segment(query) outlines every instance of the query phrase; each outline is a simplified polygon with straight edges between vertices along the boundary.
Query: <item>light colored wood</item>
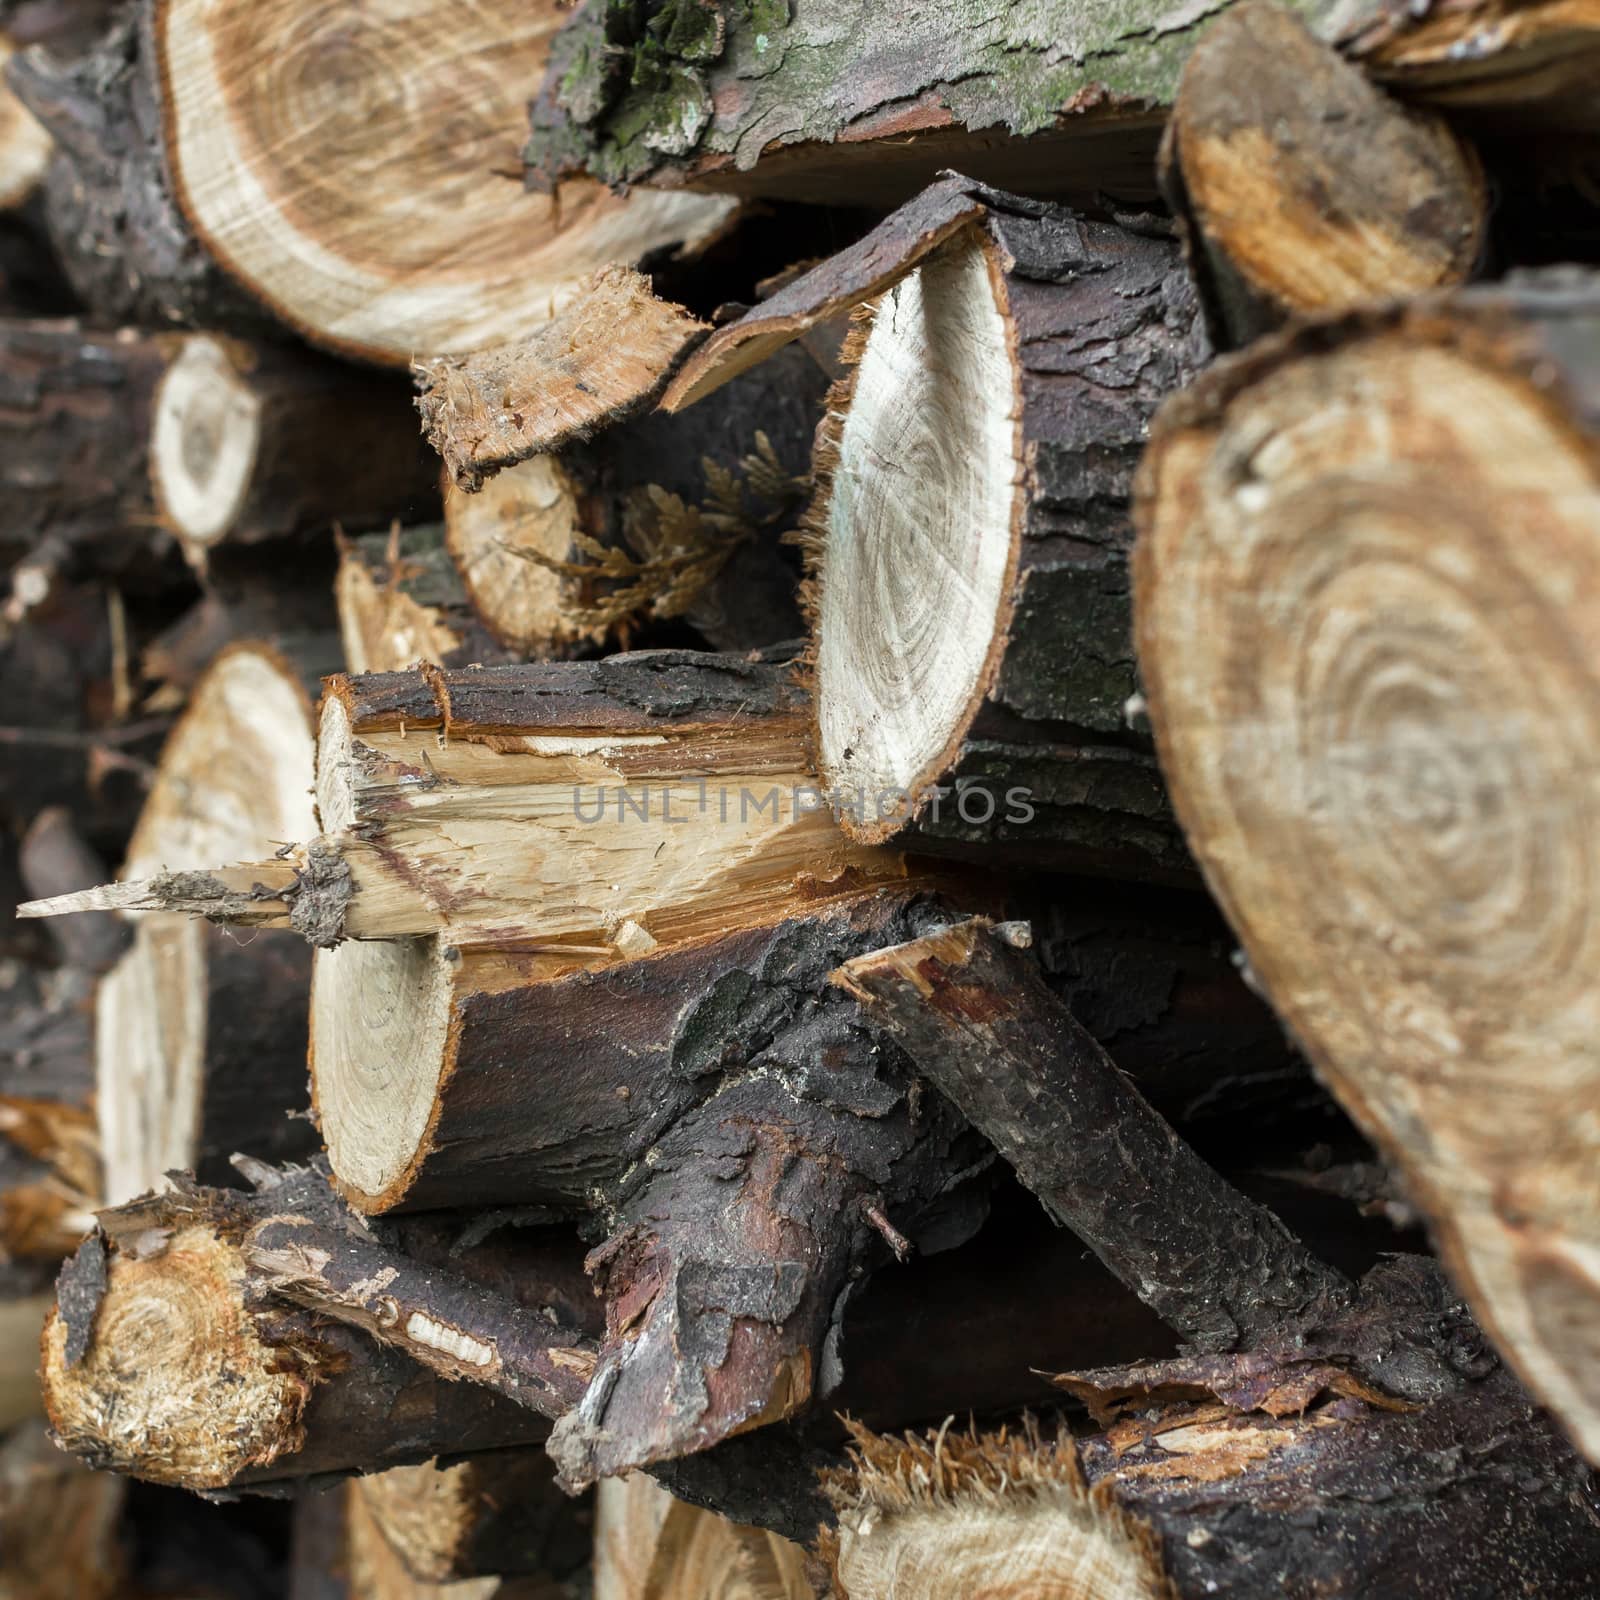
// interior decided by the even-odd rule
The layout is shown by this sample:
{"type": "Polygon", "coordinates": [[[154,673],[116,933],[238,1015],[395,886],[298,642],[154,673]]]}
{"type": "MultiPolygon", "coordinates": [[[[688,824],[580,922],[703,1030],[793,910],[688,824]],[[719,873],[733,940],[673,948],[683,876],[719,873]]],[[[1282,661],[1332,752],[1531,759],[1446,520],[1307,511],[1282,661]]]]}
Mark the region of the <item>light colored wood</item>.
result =
{"type": "MultiPolygon", "coordinates": [[[[0,210],[14,208],[26,201],[42,182],[54,148],[51,137],[0,77],[0,210]]],[[[0,32],[0,74],[17,47],[0,32]]]]}
{"type": "Polygon", "coordinates": [[[766,1530],[748,1527],[679,1500],[641,1472],[601,1481],[596,1490],[594,1600],[813,1600],[815,1591],[805,1575],[805,1553],[798,1545],[766,1530]]]}
{"type": "Polygon", "coordinates": [[[539,454],[488,477],[480,491],[469,494],[452,484],[446,486],[444,501],[447,546],[478,616],[501,646],[529,657],[567,648],[594,636],[574,620],[564,597],[570,580],[518,553],[530,549],[556,560],[575,559],[574,535],[581,523],[574,484],[556,457],[539,454]]]}
{"type": "Polygon", "coordinates": [[[553,1586],[516,1584],[495,1575],[441,1583],[414,1577],[386,1538],[357,1482],[344,1487],[346,1518],[345,1560],[350,1600],[499,1600],[512,1600],[513,1593],[521,1600],[557,1600],[558,1592],[553,1586]]]}
{"type": "Polygon", "coordinates": [[[1600,1461],[1600,1025],[1596,751],[1600,746],[1600,481],[1592,445],[1556,401],[1549,364],[1492,316],[1483,338],[1440,314],[1350,332],[1331,349],[1242,365],[1213,401],[1177,408],[1146,459],[1136,580],[1139,653],[1163,766],[1185,831],[1266,993],[1348,1109],[1400,1166],[1454,1277],[1521,1376],[1600,1461]]]}
{"type": "Polygon", "coordinates": [[[208,249],[283,317],[323,344],[401,365],[415,356],[468,351],[519,337],[555,312],[589,271],[611,261],[629,262],[670,241],[700,238],[721,224],[729,207],[720,198],[644,192],[623,200],[595,184],[566,185],[556,199],[522,192],[518,179],[528,100],[538,87],[552,33],[568,13],[561,0],[486,0],[470,7],[441,7],[428,0],[386,0],[351,11],[310,0],[261,0],[246,7],[216,6],[208,0],[161,0],[155,20],[167,115],[168,154],[182,207],[208,249]]]}
{"type": "MultiPolygon", "coordinates": [[[[315,822],[310,792],[314,757],[309,708],[304,690],[287,664],[266,648],[240,645],[225,652],[196,687],[186,711],[163,751],[155,783],[137,824],[124,872],[149,872],[171,861],[222,861],[270,853],[278,843],[302,836],[315,822]]],[[[166,912],[139,921],[133,945],[99,985],[95,1005],[96,1100],[107,1203],[119,1204],[159,1184],[167,1171],[192,1168],[199,1133],[207,1035],[208,960],[203,928],[183,915],[166,912]]],[[[112,905],[128,903],[127,884],[105,897],[112,905]]]]}
{"type": "Polygon", "coordinates": [[[906,796],[914,797],[944,772],[983,695],[1015,568],[1020,506],[1017,378],[999,297],[1003,292],[985,241],[970,231],[891,288],[880,302],[859,359],[852,400],[837,438],[837,458],[818,462],[832,480],[822,524],[815,530],[821,546],[815,609],[819,773],[829,789],[864,796],[867,824],[853,829],[864,840],[896,832],[906,796]],[[881,793],[886,819],[874,829],[881,793]]]}
{"type": "MultiPolygon", "coordinates": [[[[436,607],[413,598],[397,581],[382,582],[360,555],[354,541],[342,548],[335,590],[345,668],[352,673],[399,670],[420,661],[440,663],[462,644],[462,638],[436,607]]],[[[398,545],[398,537],[391,539],[391,546],[398,545]]]]}

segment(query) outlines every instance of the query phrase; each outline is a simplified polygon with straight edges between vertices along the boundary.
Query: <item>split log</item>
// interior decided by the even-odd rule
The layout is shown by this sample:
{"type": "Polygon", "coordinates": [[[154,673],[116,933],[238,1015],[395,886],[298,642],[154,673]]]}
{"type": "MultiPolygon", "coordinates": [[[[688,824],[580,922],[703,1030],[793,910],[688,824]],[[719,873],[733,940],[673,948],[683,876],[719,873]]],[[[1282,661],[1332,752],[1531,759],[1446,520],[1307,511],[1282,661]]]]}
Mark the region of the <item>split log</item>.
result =
{"type": "Polygon", "coordinates": [[[872,323],[856,337],[852,373],[835,391],[817,444],[818,496],[812,512],[816,748],[819,775],[850,835],[879,843],[915,824],[923,846],[1002,853],[1070,868],[1179,878],[1191,869],[1168,814],[1153,760],[1128,728],[1127,704],[1138,689],[1129,632],[1127,492],[1156,404],[1197,370],[1207,351],[1196,304],[1176,244],[947,176],[865,237],[711,337],[666,392],[668,409],[691,403],[839,310],[880,296],[872,323]],[[882,465],[915,462],[915,487],[882,465]]]}
{"type": "Polygon", "coordinates": [[[29,1422],[13,1430],[0,1446],[0,1595],[7,1600],[110,1600],[127,1595],[128,1553],[124,1547],[121,1527],[127,1484],[116,1476],[91,1472],[55,1448],[42,1423],[29,1422]]]}
{"type": "Polygon", "coordinates": [[[566,1496],[556,1485],[552,1463],[543,1450],[509,1450],[482,1454],[448,1465],[436,1461],[362,1478],[353,1488],[385,1539],[412,1577],[435,1584],[488,1575],[542,1576],[559,1582],[587,1564],[594,1539],[591,1507],[566,1496]]]}
{"type": "Polygon", "coordinates": [[[1196,1349],[1215,1351],[1254,1346],[1294,1320],[1325,1315],[1351,1296],[1347,1280],[1310,1253],[1272,1213],[1245,1198],[1184,1144],[1045,985],[1035,966],[982,920],[973,920],[845,962],[832,981],[861,1001],[867,1019],[906,1050],[916,1065],[1004,1155],[1054,1219],[1083,1239],[1109,1269],[1196,1349]]]}
{"type": "MultiPolygon", "coordinates": [[[[252,1227],[274,1216],[341,1215],[322,1173],[291,1171],[253,1195],[186,1185],[101,1213],[99,1227],[64,1270],[43,1340],[43,1389],[47,1413],[62,1445],[95,1465],[192,1489],[217,1489],[410,1464],[441,1454],[537,1443],[548,1433],[548,1419],[486,1389],[440,1377],[405,1354],[334,1322],[262,1299],[241,1247],[252,1227]]],[[[517,1266],[518,1291],[527,1307],[540,1305],[543,1285],[568,1279],[566,1254],[531,1245],[517,1266]]],[[[583,1344],[558,1320],[532,1312],[553,1343],[583,1344]]]]}
{"type": "Polygon", "coordinates": [[[1184,66],[1162,145],[1162,189],[1182,228],[1213,339],[1221,348],[1245,344],[1296,315],[1335,312],[1462,283],[1473,271],[1483,251],[1488,212],[1487,190],[1476,157],[1439,116],[1403,107],[1275,0],[1238,0],[1204,36],[1184,66]]]}
{"type": "MultiPolygon", "coordinates": [[[[100,907],[200,911],[215,922],[294,927],[317,946],[438,933],[443,949],[482,945],[579,964],[780,918],[831,894],[852,893],[875,881],[904,882],[908,869],[900,856],[854,845],[841,837],[815,789],[806,763],[804,702],[783,652],[760,658],[662,650],[614,656],[601,661],[442,671],[436,668],[328,680],[318,744],[318,808],[324,833],[304,848],[244,866],[205,872],[178,871],[24,909],[29,916],[100,907]]],[[[214,862],[218,852],[200,843],[147,864],[214,862]]],[[[436,957],[407,955],[394,969],[421,973],[436,957]]],[[[286,790],[299,792],[299,768],[275,775],[286,790]]],[[[388,960],[372,952],[367,958],[374,981],[388,960]]],[[[135,852],[129,876],[146,862],[135,852]]]]}
{"type": "Polygon", "coordinates": [[[91,332],[70,321],[0,322],[0,366],[6,374],[4,427],[0,427],[0,478],[11,492],[13,514],[4,538],[29,551],[21,571],[37,571],[46,588],[52,572],[87,563],[96,573],[118,573],[154,565],[174,538],[196,568],[221,541],[250,542],[323,529],[337,519],[355,528],[371,526],[429,496],[427,467],[402,386],[300,353],[206,336],[91,332]]]}
{"type": "Polygon", "coordinates": [[[446,545],[445,530],[438,525],[401,528],[397,523],[387,532],[340,540],[340,559],[335,589],[345,668],[353,674],[400,671],[420,661],[453,666],[503,664],[509,657],[478,620],[446,545]]]}
{"type": "Polygon", "coordinates": [[[172,0],[155,8],[153,29],[166,115],[166,156],[183,214],[205,249],[285,321],[316,341],[373,360],[404,364],[415,355],[474,350],[517,337],[552,314],[589,270],[612,261],[630,262],[671,243],[703,239],[725,223],[729,203],[704,196],[642,194],[623,201],[595,185],[578,185],[555,200],[519,194],[495,175],[514,176],[526,97],[536,85],[564,8],[557,0],[498,0],[464,14],[420,0],[355,17],[327,12],[316,0],[284,0],[223,20],[201,0],[172,0]],[[249,207],[235,203],[242,186],[257,198],[249,207]]]}
{"type": "Polygon", "coordinates": [[[1137,635],[1161,756],[1189,837],[1264,989],[1344,1105],[1401,1171],[1450,1269],[1502,1350],[1592,1457],[1600,1460],[1600,1401],[1591,1329],[1600,1300],[1600,1217],[1588,987],[1600,936],[1587,891],[1592,845],[1589,762],[1600,489],[1594,462],[1600,291],[1592,277],[1559,271],[1283,338],[1220,367],[1162,417],[1141,483],[1137,635]]]}
{"type": "Polygon", "coordinates": [[[1280,1420],[1183,1402],[1092,1438],[1043,1440],[1035,1430],[879,1438],[858,1429],[851,1470],[827,1479],[840,1527],[824,1539],[839,1600],[954,1600],[975,1592],[1066,1600],[1083,1596],[1187,1600],[1191,1597],[1404,1593],[1428,1600],[1504,1592],[1508,1582],[1551,1598],[1588,1595],[1600,1546],[1585,1468],[1504,1370],[1493,1378],[1413,1413],[1386,1412],[1345,1400],[1280,1420]]]}
{"type": "Polygon", "coordinates": [[[604,1481],[597,1487],[594,1545],[594,1600],[755,1600],[815,1600],[816,1591],[806,1575],[806,1555],[802,1547],[767,1530],[747,1527],[676,1499],[648,1477],[637,1473],[604,1481]]]}
{"type": "MultiPolygon", "coordinates": [[[[1089,200],[1099,193],[1148,196],[1156,143],[1185,58],[1203,22],[1152,12],[1131,29],[1123,17],[1061,3],[968,14],[922,0],[889,11],[854,5],[842,15],[835,0],[793,0],[786,8],[705,6],[664,26],[624,6],[591,4],[575,16],[553,47],[526,154],[531,185],[546,186],[579,171],[613,183],[649,182],[828,203],[845,187],[859,204],[895,205],[950,165],[996,182],[1089,200]]],[[[1348,6],[1317,0],[1305,9],[1313,28],[1398,92],[1500,124],[1548,123],[1594,130],[1597,118],[1591,87],[1600,49],[1600,17],[1592,3],[1507,5],[1477,0],[1418,14],[1373,0],[1348,6]]]]}
{"type": "MultiPolygon", "coordinates": [[[[100,983],[95,998],[96,1104],[107,1197],[115,1204],[155,1186],[169,1169],[197,1171],[210,1182],[225,1177],[234,1150],[287,1160],[315,1146],[309,1125],[288,1117],[304,1105],[309,955],[299,940],[270,936],[243,940],[182,915],[141,920],[132,947],[100,983]]],[[[266,852],[310,826],[313,753],[309,707],[298,674],[275,651],[242,645],[226,651],[199,683],[162,756],[157,777],[130,844],[125,871],[149,872],[172,860],[215,860],[266,852]]]]}
{"type": "Polygon", "coordinates": [[[481,617],[507,649],[540,654],[565,653],[680,616],[717,650],[748,650],[799,637],[803,626],[796,598],[798,568],[782,541],[797,522],[810,488],[805,469],[828,387],[816,363],[797,348],[734,382],[686,418],[650,415],[611,428],[593,444],[571,443],[558,455],[530,455],[471,492],[446,491],[449,545],[481,617]]]}

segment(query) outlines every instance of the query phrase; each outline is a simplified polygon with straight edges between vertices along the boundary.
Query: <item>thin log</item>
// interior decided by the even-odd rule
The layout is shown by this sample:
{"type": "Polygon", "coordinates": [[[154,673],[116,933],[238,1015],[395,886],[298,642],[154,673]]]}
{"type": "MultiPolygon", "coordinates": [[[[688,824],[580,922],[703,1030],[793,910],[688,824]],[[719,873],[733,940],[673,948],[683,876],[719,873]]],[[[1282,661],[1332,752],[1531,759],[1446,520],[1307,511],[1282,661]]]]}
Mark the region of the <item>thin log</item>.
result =
{"type": "MultiPolygon", "coordinates": [[[[667,30],[626,7],[592,4],[577,13],[553,47],[526,154],[530,184],[542,188],[580,171],[613,183],[651,182],[827,203],[846,189],[858,204],[896,205],[946,167],[957,166],[999,183],[1087,200],[1099,193],[1148,197],[1157,139],[1189,49],[1224,6],[1199,20],[1151,10],[1130,28],[1125,18],[1056,1],[1019,10],[955,9],[921,0],[888,11],[858,5],[842,16],[833,0],[794,0],[784,8],[702,7],[667,30]]],[[[1594,130],[1593,75],[1600,48],[1600,17],[1591,4],[1542,3],[1508,8],[1494,0],[1479,0],[1418,14],[1370,0],[1351,6],[1316,0],[1303,9],[1314,30],[1399,93],[1501,125],[1548,124],[1594,130]]]]}
{"type": "Polygon", "coordinates": [[[1188,834],[1263,987],[1336,1095],[1402,1174],[1452,1273],[1501,1349],[1594,1459],[1600,1459],[1600,1401],[1588,1327],[1600,1298],[1596,1131],[1581,1110],[1597,1092],[1579,973],[1600,935],[1587,893],[1590,848],[1587,707],[1595,585],[1589,549],[1600,506],[1594,459],[1600,290],[1588,274],[1556,271],[1386,314],[1353,317],[1227,363],[1162,418],[1141,485],[1138,628],[1158,742],[1188,834]]]}
{"type": "Polygon", "coordinates": [[[1484,249],[1489,207],[1478,159],[1439,116],[1402,107],[1274,0],[1239,0],[1205,35],[1184,66],[1163,144],[1162,189],[1183,230],[1186,253],[1199,286],[1213,340],[1222,348],[1245,344],[1294,316],[1337,311],[1462,283],[1474,272],[1484,249]]]}
{"type": "Polygon", "coordinates": [[[1197,1349],[1223,1350],[1255,1343],[1285,1323],[1345,1300],[1351,1289],[1342,1276],[1310,1254],[1271,1213],[1244,1198],[1182,1142],[1045,985],[1036,968],[982,920],[974,920],[845,962],[832,981],[859,1000],[872,1023],[905,1048],[919,1069],[1000,1149],[1054,1219],[1080,1236],[1113,1273],[1197,1349]]]}

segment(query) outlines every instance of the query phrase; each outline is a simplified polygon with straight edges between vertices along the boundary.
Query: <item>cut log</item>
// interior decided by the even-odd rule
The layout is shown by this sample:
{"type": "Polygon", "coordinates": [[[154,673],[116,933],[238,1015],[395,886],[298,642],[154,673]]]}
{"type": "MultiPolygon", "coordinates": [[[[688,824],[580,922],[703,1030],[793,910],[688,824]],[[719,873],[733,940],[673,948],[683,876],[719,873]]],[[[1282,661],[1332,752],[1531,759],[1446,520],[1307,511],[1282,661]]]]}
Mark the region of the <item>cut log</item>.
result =
{"type": "Polygon", "coordinates": [[[1162,189],[1181,225],[1214,340],[1221,348],[1244,344],[1297,315],[1336,312],[1462,283],[1473,271],[1483,250],[1488,212],[1487,190],[1476,157],[1437,115],[1406,109],[1310,32],[1299,16],[1271,0],[1237,0],[1205,35],[1185,64],[1162,146],[1162,189]]]}
{"type": "MultiPolygon", "coordinates": [[[[922,0],[887,11],[857,4],[842,14],[834,0],[794,0],[784,8],[722,6],[698,9],[668,29],[624,6],[591,4],[576,15],[553,47],[526,154],[531,184],[543,186],[580,171],[614,183],[650,182],[828,203],[846,188],[858,204],[896,205],[945,167],[958,166],[994,182],[1088,200],[1100,193],[1147,197],[1161,122],[1201,22],[1150,8],[1134,19],[1065,2],[968,14],[922,0]]],[[[1537,0],[1529,5],[1477,0],[1418,13],[1371,0],[1352,5],[1314,0],[1303,9],[1318,34],[1340,45],[1378,79],[1421,101],[1444,104],[1497,124],[1547,123],[1595,129],[1593,74],[1600,55],[1600,15],[1590,0],[1537,0]]]]}
{"type": "Polygon", "coordinates": [[[1035,966],[981,920],[974,920],[845,962],[832,981],[861,1000],[867,1019],[904,1048],[916,1065],[1004,1155],[1054,1219],[1083,1239],[1109,1269],[1196,1349],[1216,1351],[1257,1344],[1289,1322],[1335,1309],[1351,1295],[1347,1280],[1308,1252],[1272,1213],[1244,1198],[1182,1142],[1045,985],[1035,966]]]}
{"type": "MultiPolygon", "coordinates": [[[[12,210],[23,205],[41,185],[53,154],[53,143],[49,134],[0,78],[0,210],[12,210]]],[[[16,42],[0,30],[0,74],[16,51],[16,42]]]]}
{"type": "Polygon", "coordinates": [[[466,357],[422,361],[415,365],[424,429],[458,487],[472,493],[496,472],[588,437],[647,407],[709,328],[681,308],[654,297],[648,279],[627,267],[609,265],[579,285],[567,305],[553,320],[519,343],[491,348],[466,357]]]}
{"type": "Polygon", "coordinates": [[[487,1575],[543,1576],[559,1582],[587,1564],[594,1539],[592,1508],[567,1496],[556,1485],[552,1463],[543,1450],[510,1450],[483,1454],[449,1465],[434,1461],[363,1478],[355,1488],[376,1526],[412,1576],[434,1584],[487,1575]]]}
{"type": "Polygon", "coordinates": [[[86,566],[97,575],[157,572],[174,539],[197,568],[224,539],[237,544],[326,529],[334,520],[361,529],[428,500],[426,460],[401,385],[295,352],[208,337],[94,332],[69,321],[0,322],[0,357],[6,404],[0,431],[0,479],[10,492],[11,517],[4,540],[28,551],[12,578],[18,603],[37,604],[59,573],[86,566]]]}
{"type": "MultiPolygon", "coordinates": [[[[107,1199],[117,1204],[157,1185],[168,1170],[198,1171],[208,1182],[226,1178],[228,1158],[238,1149],[265,1158],[290,1159],[315,1147],[311,1129],[288,1115],[304,1108],[309,960],[300,940],[269,935],[247,941],[179,915],[142,920],[132,947],[100,984],[95,999],[96,1102],[107,1199]]],[[[267,852],[310,825],[313,754],[309,708],[298,675],[281,657],[263,647],[240,646],[227,650],[201,681],[163,753],[157,778],[130,845],[125,871],[145,873],[172,860],[214,860],[267,852]]]]}
{"type": "Polygon", "coordinates": [[[1593,1458],[1600,1459],[1600,1401],[1592,1330],[1600,1302],[1600,1138],[1587,1111],[1597,1092],[1586,975],[1600,958],[1600,923],[1591,903],[1594,618],[1600,614],[1600,481],[1595,466],[1600,285],[1585,275],[1557,272],[1281,339],[1221,367],[1163,417],[1141,482],[1138,641],[1163,763],[1190,840],[1262,986],[1342,1102],[1401,1171],[1452,1272],[1503,1351],[1593,1458]]]}
{"type": "Polygon", "coordinates": [[[478,620],[445,543],[445,529],[438,525],[401,528],[397,523],[387,532],[340,540],[340,561],[335,588],[345,668],[354,674],[400,671],[421,661],[453,666],[503,664],[509,657],[478,620]]]}
{"type": "Polygon", "coordinates": [[[644,1474],[631,1474],[602,1482],[596,1489],[596,1522],[594,1540],[594,1600],[784,1600],[815,1600],[816,1591],[806,1575],[803,1548],[767,1530],[747,1527],[678,1500],[644,1474]]]}
{"type": "Polygon", "coordinates": [[[988,1436],[946,1429],[927,1437],[881,1438],[857,1430],[852,1470],[827,1479],[840,1527],[824,1539],[839,1600],[954,1600],[975,1593],[1057,1600],[1196,1600],[1200,1597],[1402,1593],[1428,1600],[1504,1592],[1508,1580],[1542,1596],[1588,1595],[1600,1537],[1588,1508],[1587,1471],[1504,1370],[1484,1382],[1413,1413],[1384,1412],[1348,1400],[1282,1419],[1231,1414],[1223,1407],[1180,1403],[1085,1440],[1044,1440],[1031,1427],[988,1436]],[[1512,1483],[1517,1512],[1505,1515],[1512,1483]]]}
{"type": "Polygon", "coordinates": [[[669,408],[689,403],[841,309],[881,295],[873,321],[855,340],[853,373],[835,390],[817,446],[818,497],[812,511],[816,747],[819,774],[848,834],[879,843],[917,823],[919,843],[951,849],[1001,851],[1070,868],[1178,877],[1189,870],[1150,757],[1128,726],[1127,706],[1137,687],[1129,629],[1127,559],[1133,536],[1124,501],[1156,404],[1198,368],[1207,347],[1176,244],[947,176],[865,237],[709,339],[663,398],[669,408]],[[915,463],[915,490],[882,462],[915,463]]]}
{"type": "MultiPolygon", "coordinates": [[[[43,1339],[43,1388],[47,1413],[62,1445],[98,1466],[198,1490],[311,1478],[333,1472],[383,1470],[440,1454],[538,1443],[550,1426],[541,1416],[476,1385],[452,1381],[358,1332],[293,1308],[261,1302],[240,1246],[251,1226],[273,1215],[339,1215],[323,1175],[296,1173],[250,1197],[234,1190],[178,1188],[101,1213],[101,1224],[64,1271],[43,1339]]],[[[532,1255],[519,1267],[520,1293],[536,1304],[545,1272],[532,1255]]]]}
{"type": "Polygon", "coordinates": [[[15,1429],[0,1445],[0,1595],[7,1600],[111,1600],[127,1594],[127,1554],[121,1525],[127,1484],[113,1475],[91,1472],[56,1449],[41,1422],[29,1422],[15,1429]]]}
{"type": "Polygon", "coordinates": [[[464,352],[517,338],[554,313],[590,270],[611,261],[629,262],[670,243],[704,239],[727,220],[728,202],[703,196],[642,194],[624,201],[591,184],[564,191],[559,201],[518,193],[513,183],[525,99],[537,84],[564,7],[556,0],[498,0],[463,13],[416,0],[353,17],[329,13],[315,0],[286,0],[223,19],[202,0],[164,0],[153,16],[173,187],[188,221],[208,251],[278,315],[314,340],[369,359],[404,364],[417,354],[464,352]]]}
{"type": "Polygon", "coordinates": [[[796,349],[733,383],[686,418],[649,415],[610,429],[591,445],[572,443],[557,456],[532,456],[489,480],[479,493],[446,492],[450,546],[481,616],[507,648],[542,654],[564,653],[680,616],[718,650],[747,650],[797,638],[803,627],[796,599],[798,567],[780,541],[798,522],[811,485],[804,472],[828,387],[816,363],[796,349]]]}

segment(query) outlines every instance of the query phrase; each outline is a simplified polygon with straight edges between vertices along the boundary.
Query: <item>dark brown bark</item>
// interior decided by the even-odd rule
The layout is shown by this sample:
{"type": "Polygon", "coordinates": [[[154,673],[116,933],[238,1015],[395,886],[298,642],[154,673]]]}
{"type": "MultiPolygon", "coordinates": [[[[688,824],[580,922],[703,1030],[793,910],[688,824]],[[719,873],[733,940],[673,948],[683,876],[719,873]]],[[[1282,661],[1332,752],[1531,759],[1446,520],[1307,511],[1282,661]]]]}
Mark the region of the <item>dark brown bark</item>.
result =
{"type": "MultiPolygon", "coordinates": [[[[893,205],[951,165],[1027,190],[1092,199],[1096,194],[1148,195],[1156,141],[1192,39],[1208,22],[1171,9],[1141,12],[1137,19],[1058,3],[1002,12],[918,3],[891,11],[802,0],[777,9],[721,5],[658,13],[597,0],[580,10],[556,41],[533,113],[533,137],[527,151],[530,186],[541,188],[582,170],[611,183],[681,184],[816,201],[836,201],[842,188],[861,203],[893,205]]],[[[1305,9],[1313,26],[1395,90],[1499,123],[1547,122],[1592,131],[1596,114],[1587,91],[1599,49],[1594,18],[1542,7],[1505,29],[1493,4],[1467,4],[1419,16],[1373,0],[1351,7],[1318,0],[1305,9]]]]}
{"type": "Polygon", "coordinates": [[[1240,0],[1204,37],[1184,67],[1162,147],[1162,189],[1181,226],[1213,339],[1221,347],[1241,346],[1296,315],[1336,312],[1462,282],[1472,273],[1482,253],[1489,204],[1478,160],[1440,117],[1404,108],[1309,31],[1299,17],[1269,0],[1240,0]]]}
{"type": "Polygon", "coordinates": [[[211,261],[177,207],[163,149],[160,100],[146,3],[125,6],[104,35],[82,54],[60,59],[39,51],[15,58],[7,70],[8,82],[56,140],[58,151],[45,183],[50,232],[76,292],[102,323],[219,328],[250,334],[278,332],[273,319],[211,261]]]}
{"type": "Polygon", "coordinates": [[[1198,1350],[1226,1350],[1254,1344],[1286,1322],[1347,1299],[1351,1288],[1343,1277],[1310,1254],[1271,1213],[1245,1199],[1184,1144],[1044,984],[1035,966],[983,922],[969,922],[846,963],[835,982],[859,998],[870,1021],[907,1050],[917,1067],[996,1145],[1057,1221],[1078,1234],[1113,1272],[1198,1350]]]}

